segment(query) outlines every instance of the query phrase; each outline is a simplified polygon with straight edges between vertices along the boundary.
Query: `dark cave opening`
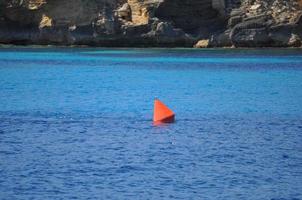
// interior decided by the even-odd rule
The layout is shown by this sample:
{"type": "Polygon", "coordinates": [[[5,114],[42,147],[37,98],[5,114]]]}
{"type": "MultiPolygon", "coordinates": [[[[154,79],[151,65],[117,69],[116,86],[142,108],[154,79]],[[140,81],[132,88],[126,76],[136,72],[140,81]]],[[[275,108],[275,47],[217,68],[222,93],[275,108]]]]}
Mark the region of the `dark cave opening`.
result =
{"type": "Polygon", "coordinates": [[[204,1],[196,0],[166,0],[162,3],[161,3],[155,13],[155,17],[157,17],[162,20],[171,21],[176,28],[180,28],[187,33],[196,33],[200,28],[204,27],[204,29],[209,29],[213,22],[219,19],[219,15],[217,11],[212,8],[212,0],[202,0],[204,1]]]}

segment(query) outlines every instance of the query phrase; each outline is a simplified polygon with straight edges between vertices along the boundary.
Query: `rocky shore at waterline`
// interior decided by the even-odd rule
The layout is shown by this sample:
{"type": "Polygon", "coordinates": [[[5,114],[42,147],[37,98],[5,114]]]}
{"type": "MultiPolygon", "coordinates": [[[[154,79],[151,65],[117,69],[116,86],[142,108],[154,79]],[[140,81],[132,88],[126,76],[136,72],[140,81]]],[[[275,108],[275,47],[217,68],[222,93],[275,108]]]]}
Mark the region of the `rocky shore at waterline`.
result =
{"type": "Polygon", "coordinates": [[[112,47],[195,47],[201,48],[214,47],[302,47],[302,0],[189,0],[185,1],[179,0],[62,0],[8,0],[0,2],[0,43],[4,44],[43,45],[82,45],[112,47]]]}

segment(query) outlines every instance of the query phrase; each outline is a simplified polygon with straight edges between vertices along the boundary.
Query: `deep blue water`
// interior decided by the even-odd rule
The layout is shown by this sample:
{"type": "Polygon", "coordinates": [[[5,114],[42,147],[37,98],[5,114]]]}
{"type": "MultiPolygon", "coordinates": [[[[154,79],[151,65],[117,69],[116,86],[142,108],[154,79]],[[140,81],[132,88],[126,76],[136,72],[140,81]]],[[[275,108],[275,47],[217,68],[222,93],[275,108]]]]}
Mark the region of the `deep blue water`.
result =
{"type": "Polygon", "coordinates": [[[8,48],[0,50],[0,200],[13,199],[210,199],[295,200],[302,199],[302,50],[222,50],[144,49],[35,48],[8,48]],[[177,120],[175,124],[158,127],[152,125],[153,101],[155,97],[159,98],[175,111],[177,120]]]}

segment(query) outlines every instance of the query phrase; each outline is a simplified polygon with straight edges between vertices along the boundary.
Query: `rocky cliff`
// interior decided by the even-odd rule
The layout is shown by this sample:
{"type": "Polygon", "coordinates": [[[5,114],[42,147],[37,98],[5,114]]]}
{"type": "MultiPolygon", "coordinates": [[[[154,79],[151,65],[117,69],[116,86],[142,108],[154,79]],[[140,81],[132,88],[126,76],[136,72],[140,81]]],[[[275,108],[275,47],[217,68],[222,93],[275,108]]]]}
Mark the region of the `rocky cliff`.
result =
{"type": "Polygon", "coordinates": [[[302,0],[0,0],[0,43],[13,44],[48,44],[71,45],[114,46],[157,46],[190,47],[197,43],[196,47],[220,47],[224,46],[245,47],[262,47],[267,46],[282,47],[301,46],[302,30],[302,0]]]}

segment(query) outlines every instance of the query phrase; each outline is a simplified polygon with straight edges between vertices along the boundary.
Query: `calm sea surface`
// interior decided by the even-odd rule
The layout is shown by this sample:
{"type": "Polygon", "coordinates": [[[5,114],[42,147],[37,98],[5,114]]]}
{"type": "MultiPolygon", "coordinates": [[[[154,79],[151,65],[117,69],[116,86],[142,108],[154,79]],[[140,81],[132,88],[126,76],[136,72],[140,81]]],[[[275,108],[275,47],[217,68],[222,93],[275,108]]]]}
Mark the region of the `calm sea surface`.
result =
{"type": "Polygon", "coordinates": [[[0,50],[0,200],[31,199],[204,199],[302,200],[302,50],[216,50],[152,49],[28,48],[8,48],[0,50]],[[158,127],[152,125],[152,117],[153,101],[155,97],[159,98],[175,111],[177,120],[175,124],[158,127]]]}

